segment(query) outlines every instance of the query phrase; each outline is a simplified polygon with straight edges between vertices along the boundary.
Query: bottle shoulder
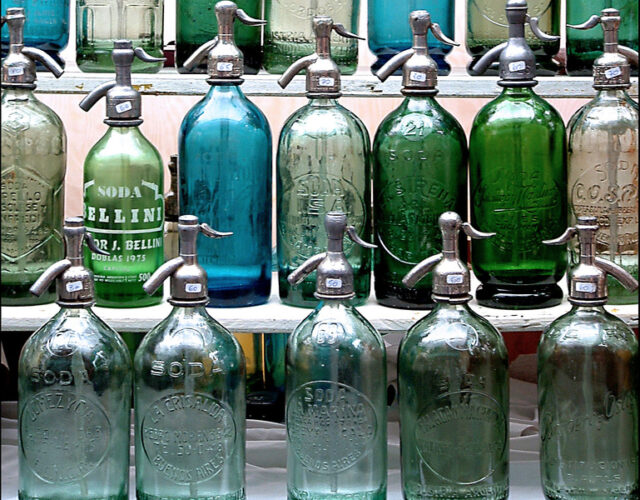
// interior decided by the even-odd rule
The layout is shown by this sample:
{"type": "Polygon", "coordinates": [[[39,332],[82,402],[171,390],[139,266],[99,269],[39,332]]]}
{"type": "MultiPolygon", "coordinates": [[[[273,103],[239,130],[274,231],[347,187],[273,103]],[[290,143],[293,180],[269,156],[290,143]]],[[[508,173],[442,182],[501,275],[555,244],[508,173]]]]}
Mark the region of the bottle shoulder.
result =
{"type": "Polygon", "coordinates": [[[66,133],[63,122],[59,116],[54,110],[38,99],[33,95],[27,99],[11,99],[3,94],[1,107],[2,123],[2,128],[15,133],[17,129],[24,133],[28,131],[39,133],[58,134],[62,136],[66,139],[66,133]]]}
{"type": "Polygon", "coordinates": [[[637,136],[639,114],[637,105],[625,99],[606,100],[594,99],[581,108],[573,115],[569,121],[568,126],[570,137],[576,134],[582,134],[601,131],[606,132],[613,130],[616,134],[621,135],[625,133],[625,130],[636,131],[637,136]]]}
{"type": "Polygon", "coordinates": [[[308,104],[300,108],[287,118],[280,134],[280,141],[291,135],[350,135],[354,140],[358,139],[368,144],[369,136],[366,128],[361,119],[348,109],[336,103],[329,106],[315,106],[308,104]]]}
{"type": "Polygon", "coordinates": [[[164,166],[159,151],[139,130],[110,130],[117,127],[109,127],[105,134],[96,142],[87,154],[84,164],[86,169],[91,166],[96,167],[111,165],[122,166],[126,163],[126,168],[144,167],[145,168],[154,167],[164,176],[164,166]]]}

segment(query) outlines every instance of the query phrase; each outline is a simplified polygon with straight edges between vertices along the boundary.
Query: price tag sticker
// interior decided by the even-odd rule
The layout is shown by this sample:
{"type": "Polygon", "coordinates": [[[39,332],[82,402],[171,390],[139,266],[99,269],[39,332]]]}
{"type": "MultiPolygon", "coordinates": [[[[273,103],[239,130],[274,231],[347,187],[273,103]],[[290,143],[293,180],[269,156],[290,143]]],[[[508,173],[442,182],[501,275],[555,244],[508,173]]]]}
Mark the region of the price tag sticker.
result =
{"type": "Polygon", "coordinates": [[[118,113],[123,113],[132,109],[132,105],[131,102],[127,101],[116,105],[115,108],[118,113]]]}
{"type": "Polygon", "coordinates": [[[426,74],[421,72],[411,71],[409,76],[411,81],[424,82],[426,81],[426,74]]]}
{"type": "Polygon", "coordinates": [[[218,71],[224,71],[222,72],[231,71],[233,68],[233,63],[231,62],[218,62],[216,67],[218,71]]]}
{"type": "Polygon", "coordinates": [[[462,284],[464,280],[463,275],[457,274],[450,274],[452,275],[447,275],[446,280],[447,284],[462,284]]]}
{"type": "Polygon", "coordinates": [[[593,283],[576,282],[575,285],[575,291],[578,292],[582,292],[591,293],[596,292],[596,285],[593,283]]]}
{"type": "Polygon", "coordinates": [[[67,292],[74,292],[79,291],[83,289],[83,286],[82,281],[73,281],[75,282],[70,282],[66,283],[66,287],[65,287],[67,292]]]}
{"type": "Polygon", "coordinates": [[[342,287],[342,280],[339,278],[327,278],[326,280],[326,284],[327,288],[333,288],[333,289],[342,287]]]}
{"type": "Polygon", "coordinates": [[[616,67],[606,70],[604,73],[607,79],[612,79],[617,77],[621,75],[622,71],[620,67],[616,67]]]}
{"type": "Polygon", "coordinates": [[[189,283],[185,284],[185,292],[190,293],[200,293],[202,289],[202,285],[199,283],[189,283]]]}
{"type": "Polygon", "coordinates": [[[509,63],[508,67],[510,71],[515,72],[519,71],[523,71],[526,69],[526,65],[525,61],[517,61],[509,63]]]}
{"type": "Polygon", "coordinates": [[[335,82],[335,79],[331,77],[320,77],[319,80],[319,84],[320,86],[329,87],[334,86],[335,82]]]}
{"type": "Polygon", "coordinates": [[[9,67],[8,70],[8,75],[11,76],[19,76],[24,74],[24,69],[21,65],[16,67],[9,67]]]}

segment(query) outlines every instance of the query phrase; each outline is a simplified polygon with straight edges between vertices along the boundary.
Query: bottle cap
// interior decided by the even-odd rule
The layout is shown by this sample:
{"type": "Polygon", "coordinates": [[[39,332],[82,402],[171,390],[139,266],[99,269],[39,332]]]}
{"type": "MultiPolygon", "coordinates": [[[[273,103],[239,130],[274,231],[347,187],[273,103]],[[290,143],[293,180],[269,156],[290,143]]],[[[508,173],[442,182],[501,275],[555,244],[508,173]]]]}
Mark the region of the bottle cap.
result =
{"type": "Polygon", "coordinates": [[[24,29],[25,19],[24,8],[7,8],[6,15],[1,17],[1,25],[7,24],[9,33],[9,46],[7,55],[2,62],[2,73],[1,84],[3,88],[19,88],[36,89],[36,61],[41,63],[45,67],[58,79],[64,71],[53,58],[40,49],[24,46],[24,29]]]}
{"type": "Polygon", "coordinates": [[[307,260],[288,276],[288,282],[294,286],[302,282],[306,276],[317,270],[315,296],[319,299],[349,299],[355,296],[353,270],[343,251],[343,241],[345,234],[355,243],[365,248],[376,248],[376,245],[365,242],[358,235],[354,226],[347,226],[347,218],[345,214],[340,212],[328,212],[325,217],[325,224],[328,240],[328,247],[327,252],[315,255],[307,260]]]}
{"type": "Polygon", "coordinates": [[[417,264],[403,279],[403,283],[407,288],[412,288],[427,274],[433,270],[433,297],[437,302],[464,303],[471,300],[470,289],[470,275],[467,265],[459,257],[459,250],[458,245],[460,228],[468,236],[474,239],[485,239],[495,235],[495,233],[485,233],[477,230],[468,223],[463,223],[461,218],[457,213],[449,211],[442,214],[439,218],[439,225],[443,238],[443,252],[432,256],[417,264]]]}
{"type": "Polygon", "coordinates": [[[576,227],[569,227],[559,238],[543,241],[547,245],[561,245],[568,242],[577,234],[580,244],[580,263],[569,271],[570,288],[568,300],[573,304],[590,306],[595,305],[604,305],[608,300],[606,274],[614,276],[625,288],[632,291],[638,289],[638,282],[627,271],[610,261],[596,256],[596,234],[598,226],[596,217],[590,216],[578,217],[576,227]]]}
{"type": "Polygon", "coordinates": [[[110,126],[136,126],[142,123],[141,117],[141,97],[138,91],[132,87],[131,68],[135,56],[145,62],[161,62],[166,59],[153,57],[148,54],[140,47],[133,48],[131,40],[116,40],[111,54],[115,65],[115,81],[107,82],[93,89],[80,103],[80,108],[85,111],[89,111],[97,101],[106,96],[106,118],[104,122],[110,126]]]}
{"type": "Polygon", "coordinates": [[[399,68],[403,69],[402,91],[403,95],[436,95],[437,75],[438,68],[436,62],[430,57],[428,52],[427,37],[428,31],[431,30],[435,38],[443,43],[455,46],[460,45],[445,36],[437,23],[432,23],[430,15],[426,10],[417,10],[410,13],[409,20],[413,35],[413,43],[412,48],[399,53],[389,60],[375,75],[383,82],[399,68]]]}
{"type": "Polygon", "coordinates": [[[83,265],[83,243],[85,243],[92,252],[102,255],[110,255],[106,252],[98,248],[90,233],[86,232],[82,217],[67,217],[65,221],[63,230],[65,243],[66,258],[51,265],[29,289],[32,294],[39,296],[47,290],[53,281],[57,279],[58,304],[63,307],[79,307],[83,308],[90,307],[94,304],[94,286],[93,273],[83,265]]]}
{"type": "Polygon", "coordinates": [[[234,22],[236,18],[248,26],[263,26],[267,21],[253,18],[249,16],[232,1],[224,0],[216,3],[215,10],[218,26],[218,35],[213,39],[200,46],[184,63],[184,68],[191,71],[208,55],[207,64],[209,77],[207,82],[213,85],[221,83],[233,83],[240,84],[244,80],[240,79],[244,73],[244,59],[243,54],[235,44],[234,35],[234,22]]]}
{"type": "Polygon", "coordinates": [[[178,167],[178,154],[174,154],[170,156],[170,160],[168,166],[170,174],[170,191],[164,196],[165,208],[165,222],[178,222],[179,212],[179,197],[178,178],[179,174],[178,167]]]}
{"type": "Polygon", "coordinates": [[[306,70],[306,92],[308,98],[338,98],[341,94],[341,85],[340,72],[338,67],[331,57],[330,37],[333,30],[343,37],[363,40],[363,38],[347,31],[341,23],[334,23],[332,18],[328,16],[314,16],[312,23],[313,30],[316,38],[316,51],[312,54],[299,59],[290,66],[279,79],[278,84],[284,89],[300,71],[306,70]]]}
{"type": "Polygon", "coordinates": [[[211,238],[224,238],[233,234],[215,231],[205,223],[200,224],[197,217],[190,215],[179,216],[178,224],[179,240],[179,257],[170,260],[159,267],[143,286],[146,293],[152,296],[167,278],[171,278],[169,303],[176,306],[187,307],[206,305],[208,302],[207,273],[197,262],[197,238],[199,233],[211,238]]]}

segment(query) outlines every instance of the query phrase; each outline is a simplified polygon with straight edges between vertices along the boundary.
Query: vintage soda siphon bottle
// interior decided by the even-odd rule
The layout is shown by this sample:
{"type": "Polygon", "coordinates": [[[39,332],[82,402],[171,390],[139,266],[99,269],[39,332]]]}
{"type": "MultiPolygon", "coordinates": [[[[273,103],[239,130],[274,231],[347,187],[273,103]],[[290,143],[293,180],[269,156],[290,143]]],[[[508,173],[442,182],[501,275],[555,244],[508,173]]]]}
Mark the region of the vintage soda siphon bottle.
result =
{"type": "Polygon", "coordinates": [[[629,290],[637,290],[638,282],[626,271],[610,261],[596,257],[598,223],[595,217],[579,217],[576,226],[568,228],[562,236],[545,244],[562,245],[577,235],[580,242],[580,263],[570,271],[569,301],[572,305],[571,310],[550,324],[543,333],[538,348],[538,402],[541,442],[540,465],[543,490],[547,498],[560,499],[590,498],[609,499],[635,499],[640,491],[639,458],[639,366],[638,341],[632,330],[621,320],[604,309],[607,299],[607,274],[614,276],[629,290]]]}
{"type": "Polygon", "coordinates": [[[510,25],[508,42],[493,49],[469,68],[470,74],[481,74],[499,57],[502,94],[482,108],[474,120],[470,136],[469,157],[471,204],[471,223],[496,233],[492,239],[474,243],[472,254],[473,271],[482,284],[476,291],[477,302],[485,306],[508,309],[526,309],[552,306],[561,303],[562,292],[557,284],[566,270],[566,255],[561,249],[545,247],[540,240],[559,233],[566,225],[567,215],[566,187],[567,183],[565,127],[562,118],[550,104],[535,94],[535,58],[524,37],[524,26],[527,22],[538,38],[548,40],[552,38],[539,31],[536,18],[529,17],[525,0],[509,0],[506,9],[510,25]]]}
{"type": "Polygon", "coordinates": [[[208,56],[208,82],[211,86],[206,96],[189,111],[183,121],[179,132],[180,210],[211,222],[216,227],[223,227],[234,233],[234,238],[221,242],[210,242],[200,239],[198,250],[201,262],[208,275],[209,305],[215,307],[249,306],[266,303],[271,290],[272,136],[266,117],[242,92],[243,56],[234,42],[233,27],[235,18],[251,26],[259,26],[265,22],[252,18],[230,1],[221,1],[216,4],[219,33],[218,37],[201,46],[184,64],[187,69],[193,68],[203,58],[208,56]]]}
{"type": "MultiPolygon", "coordinates": [[[[596,254],[614,262],[638,278],[638,118],[638,104],[625,92],[630,86],[630,70],[628,58],[638,63],[638,53],[629,48],[618,45],[618,29],[621,23],[620,13],[614,9],[604,9],[600,16],[592,16],[585,24],[568,27],[587,30],[601,24],[605,35],[604,53],[595,60],[593,69],[596,97],[576,112],[568,124],[568,190],[571,224],[575,224],[576,217],[584,215],[596,216],[601,227],[596,239],[596,254]]],[[[608,278],[609,304],[629,304],[638,302],[638,294],[623,290],[616,279],[608,278]]],[[[578,263],[578,247],[572,244],[572,264],[578,263]]]]}
{"type": "Polygon", "coordinates": [[[165,261],[178,257],[179,245],[178,224],[179,212],[178,163],[178,154],[172,154],[168,166],[170,177],[170,191],[164,195],[165,218],[164,231],[164,249],[165,261]]]}
{"type": "Polygon", "coordinates": [[[222,238],[231,234],[217,232],[190,214],[179,217],[180,256],[162,265],[143,286],[152,295],[167,278],[171,277],[171,313],[145,336],[136,352],[134,361],[135,381],[134,389],[135,421],[136,490],[138,500],[207,500],[211,499],[240,500],[245,499],[245,360],[239,344],[231,334],[208,314],[205,306],[208,301],[206,272],[198,263],[196,241],[199,233],[211,238],[222,238]]]}
{"type": "Polygon", "coordinates": [[[55,112],[35,97],[33,92],[36,87],[36,62],[38,61],[58,78],[64,71],[46,52],[24,45],[23,30],[25,19],[24,8],[8,8],[2,19],[2,26],[6,23],[10,36],[9,52],[2,62],[1,133],[1,189],[2,193],[1,280],[1,300],[3,306],[39,304],[53,302],[56,294],[53,285],[38,298],[29,294],[29,288],[45,269],[62,258],[62,221],[64,206],[63,182],[66,169],[66,133],[61,120],[55,112]]]}
{"type": "MultiPolygon", "coordinates": [[[[289,117],[281,131],[277,155],[277,198],[279,291],[281,299],[286,304],[314,308],[318,301],[314,298],[315,278],[313,274],[306,278],[297,289],[293,289],[287,281],[288,274],[306,260],[326,248],[327,242],[322,226],[325,215],[331,211],[343,211],[362,238],[371,240],[371,199],[370,142],[368,132],[360,119],[338,103],[341,88],[340,71],[331,57],[330,38],[332,30],[344,37],[357,37],[327,16],[316,16],[312,22],[317,41],[316,53],[299,60],[290,67],[278,81],[284,89],[298,72],[306,69],[306,91],[309,102],[289,117]]],[[[371,251],[348,243],[345,252],[354,271],[355,303],[359,304],[368,299],[370,288],[371,251]]]]}
{"type": "Polygon", "coordinates": [[[491,237],[495,233],[482,233],[463,221],[456,212],[444,212],[438,220],[442,234],[442,253],[427,258],[414,267],[403,281],[407,287],[415,286],[428,272],[433,271],[433,298],[436,303],[435,309],[409,329],[399,348],[398,361],[398,391],[401,426],[401,464],[403,495],[406,500],[453,498],[507,499],[509,486],[508,469],[509,435],[508,431],[509,405],[508,353],[501,335],[487,320],[474,312],[467,304],[471,299],[469,269],[459,257],[460,229],[471,238],[484,239],[491,237]]]}
{"type": "Polygon", "coordinates": [[[55,280],[57,287],[59,311],[27,340],[20,355],[18,373],[19,499],[24,500],[48,499],[83,500],[124,500],[128,498],[129,474],[129,452],[132,370],[130,353],[121,337],[92,311],[94,296],[92,273],[83,266],[82,246],[86,243],[90,251],[103,254],[84,227],[82,217],[65,218],[64,231],[66,258],[50,266],[34,284],[30,291],[36,295],[44,293],[55,280]]]}
{"type": "Polygon", "coordinates": [[[316,269],[317,282],[316,297],[321,301],[316,309],[299,324],[289,338],[286,355],[286,411],[288,496],[289,500],[314,499],[349,499],[384,500],[386,496],[387,458],[386,427],[386,353],[382,337],[374,328],[351,304],[350,300],[354,295],[354,274],[342,248],[345,232],[355,244],[369,248],[373,246],[361,240],[354,226],[348,226],[345,213],[331,212],[324,217],[327,236],[327,251],[311,257],[289,276],[289,282],[294,286],[316,269]]]}
{"type": "Polygon", "coordinates": [[[164,261],[163,244],[164,220],[164,167],[159,153],[140,131],[141,96],[131,85],[131,64],[135,57],[148,61],[155,60],[140,48],[133,49],[131,41],[121,40],[114,43],[113,57],[116,68],[116,80],[96,87],[80,103],[80,107],[86,112],[100,99],[106,96],[107,132],[90,150],[84,162],[84,208],[86,230],[94,235],[98,247],[109,252],[110,256],[98,256],[85,252],[86,264],[95,275],[97,304],[106,307],[139,307],[161,303],[162,292],[148,298],[141,286],[164,261]]]}
{"type": "MultiPolygon", "coordinates": [[[[395,56],[384,65],[376,75],[384,82],[397,68],[402,67],[404,102],[382,121],[375,136],[372,155],[373,163],[374,226],[378,248],[375,252],[374,279],[377,301],[384,305],[401,308],[416,309],[432,306],[430,278],[412,290],[402,286],[402,278],[412,267],[425,258],[441,251],[441,239],[437,229],[438,215],[449,210],[466,213],[467,150],[465,133],[459,122],[435,100],[437,79],[437,66],[427,50],[427,34],[431,29],[435,38],[445,43],[456,44],[443,35],[437,23],[432,23],[428,11],[419,10],[411,13],[409,17],[414,39],[413,47],[395,56]]],[[[463,250],[466,257],[466,245],[462,245],[463,250]]]]}
{"type": "MultiPolygon", "coordinates": [[[[455,15],[455,0],[415,0],[407,2],[396,2],[392,0],[368,0],[368,44],[370,49],[377,57],[371,68],[374,73],[378,70],[397,54],[411,48],[414,44],[412,43],[411,32],[407,29],[406,20],[410,15],[412,11],[421,10],[428,11],[433,18],[437,20],[444,38],[453,39],[455,15]]],[[[438,75],[449,75],[451,68],[445,57],[451,50],[451,43],[439,39],[433,31],[427,35],[428,49],[429,56],[436,62],[438,75]]],[[[397,67],[394,74],[401,74],[401,68],[397,67]]]]}

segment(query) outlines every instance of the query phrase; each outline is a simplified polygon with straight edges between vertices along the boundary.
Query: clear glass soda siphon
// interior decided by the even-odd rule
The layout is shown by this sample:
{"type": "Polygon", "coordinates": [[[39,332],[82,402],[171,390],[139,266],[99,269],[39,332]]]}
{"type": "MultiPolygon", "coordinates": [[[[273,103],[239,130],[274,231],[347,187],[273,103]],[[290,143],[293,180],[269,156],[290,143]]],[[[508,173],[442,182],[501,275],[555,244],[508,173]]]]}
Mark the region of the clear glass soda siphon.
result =
{"type": "Polygon", "coordinates": [[[483,74],[499,57],[502,94],[483,107],[474,119],[469,144],[471,223],[496,233],[496,237],[474,243],[472,251],[473,270],[481,283],[476,292],[477,301],[482,305],[506,309],[526,309],[559,305],[563,292],[557,284],[566,270],[566,254],[561,249],[545,247],[540,240],[559,233],[567,225],[567,183],[565,127],[561,116],[549,103],[535,94],[535,57],[524,37],[524,27],[527,22],[536,36],[544,40],[556,39],[541,32],[536,18],[529,17],[525,0],[509,0],[506,9],[510,25],[508,42],[493,49],[468,69],[471,74],[483,74]]]}
{"type": "MultiPolygon", "coordinates": [[[[618,29],[621,24],[621,15],[616,9],[604,9],[600,16],[592,16],[585,24],[568,27],[586,31],[601,24],[605,35],[604,52],[595,61],[593,68],[596,97],[575,113],[568,125],[568,191],[570,224],[574,224],[578,216],[596,216],[600,227],[596,242],[596,254],[614,262],[638,278],[638,127],[639,111],[638,104],[628,95],[627,90],[630,86],[630,68],[628,59],[638,63],[638,53],[629,48],[618,45],[618,29]]],[[[614,278],[608,278],[609,304],[630,304],[639,302],[637,294],[626,290],[614,278]]],[[[574,243],[571,247],[572,264],[578,264],[579,248],[574,243]]]]}
{"type": "MultiPolygon", "coordinates": [[[[372,155],[373,171],[374,225],[378,248],[374,253],[374,281],[377,301],[384,305],[410,309],[432,307],[430,278],[414,288],[408,289],[402,285],[402,279],[410,269],[425,258],[441,251],[441,240],[437,227],[438,215],[451,209],[466,214],[467,147],[465,133],[459,122],[435,100],[438,68],[428,51],[427,36],[429,29],[440,43],[457,44],[444,36],[437,23],[432,23],[430,13],[420,10],[411,12],[409,19],[413,35],[413,47],[393,57],[376,74],[383,82],[398,68],[402,67],[404,102],[382,121],[375,136],[372,155]]],[[[466,245],[462,245],[463,252],[466,258],[466,245]]]]}
{"type": "Polygon", "coordinates": [[[186,69],[194,68],[202,58],[207,58],[210,89],[205,97],[188,112],[181,125],[179,134],[180,210],[208,221],[216,227],[228,229],[234,233],[234,238],[221,242],[210,242],[200,239],[198,249],[201,264],[208,274],[209,307],[234,307],[255,305],[267,302],[270,294],[272,270],[272,136],[266,116],[242,93],[243,56],[234,42],[233,26],[236,19],[247,25],[258,27],[265,22],[250,17],[232,1],[217,2],[215,9],[219,27],[219,36],[203,45],[184,63],[186,69]]]}
{"type": "Polygon", "coordinates": [[[55,290],[53,285],[36,298],[29,293],[29,289],[43,271],[52,264],[62,259],[62,222],[64,206],[64,191],[63,184],[66,168],[66,133],[62,122],[56,113],[34,96],[37,61],[59,78],[64,70],[48,55],[39,49],[25,46],[23,32],[25,17],[24,8],[9,8],[1,20],[11,34],[8,53],[2,62],[1,133],[1,192],[2,196],[1,275],[1,301],[3,306],[30,305],[54,302],[55,290]]]}
{"type": "MultiPolygon", "coordinates": [[[[317,15],[312,22],[317,42],[316,53],[300,59],[290,67],[278,81],[284,89],[298,72],[306,69],[306,91],[309,102],[288,118],[280,134],[276,163],[277,189],[277,237],[280,299],[286,304],[304,307],[315,307],[318,302],[314,295],[316,277],[312,273],[295,289],[287,281],[288,274],[309,258],[326,248],[327,242],[322,226],[325,215],[331,211],[343,211],[362,239],[371,240],[371,197],[370,142],[368,132],[360,119],[338,103],[341,88],[340,71],[331,56],[331,31],[345,37],[357,37],[329,17],[317,15]]],[[[361,304],[368,298],[370,290],[371,250],[347,242],[345,251],[355,275],[355,304],[361,304]]]]}
{"type": "Polygon", "coordinates": [[[572,305],[571,310],[550,324],[543,333],[538,348],[538,404],[541,442],[540,463],[543,490],[546,498],[557,500],[584,498],[606,500],[637,499],[640,492],[639,453],[639,399],[640,390],[638,341],[633,331],[620,319],[603,309],[607,299],[607,274],[614,276],[629,290],[637,290],[638,282],[626,271],[610,261],[596,257],[598,224],[595,216],[578,217],[576,226],[567,229],[559,238],[544,242],[550,245],[563,245],[577,235],[580,242],[580,263],[570,270],[569,301],[572,305]]]}
{"type": "Polygon", "coordinates": [[[178,179],[179,175],[178,168],[178,154],[172,154],[168,164],[170,179],[170,191],[164,195],[165,218],[164,231],[164,251],[165,261],[178,257],[179,245],[178,224],[179,212],[179,196],[178,179]]]}
{"type": "Polygon", "coordinates": [[[135,381],[134,385],[135,423],[136,489],[138,500],[243,500],[245,496],[245,360],[240,346],[233,336],[207,313],[207,273],[198,263],[196,241],[199,234],[211,238],[222,238],[231,234],[217,232],[190,214],[179,217],[180,256],[162,265],[144,285],[146,292],[153,295],[167,278],[171,277],[171,313],[145,336],[136,352],[134,361],[135,381]]]}
{"type": "Polygon", "coordinates": [[[345,231],[353,243],[369,248],[373,246],[361,240],[354,226],[347,226],[347,217],[341,212],[330,212],[324,217],[327,236],[327,251],[311,257],[289,276],[289,282],[294,286],[316,269],[317,282],[316,297],[321,301],[317,308],[299,324],[289,338],[286,354],[286,410],[288,500],[349,500],[384,500],[386,496],[387,461],[386,422],[387,381],[386,374],[386,353],[382,337],[374,328],[351,304],[350,300],[354,295],[354,274],[342,248],[345,231]]]}
{"type": "Polygon", "coordinates": [[[482,239],[492,237],[495,233],[482,233],[463,221],[456,212],[444,212],[438,220],[442,234],[442,253],[427,258],[413,268],[403,281],[407,287],[415,286],[428,272],[433,271],[433,298],[436,303],[435,309],[409,329],[399,348],[398,361],[398,391],[401,431],[401,465],[403,494],[406,500],[480,498],[497,500],[508,498],[509,411],[508,353],[501,335],[487,320],[474,312],[468,305],[470,299],[470,274],[466,264],[459,257],[460,229],[471,238],[482,239]]]}
{"type": "Polygon", "coordinates": [[[83,242],[93,252],[104,254],[85,230],[81,217],[70,217],[65,220],[64,231],[66,258],[54,264],[44,272],[31,289],[35,295],[43,294],[54,280],[57,285],[59,312],[28,339],[21,352],[18,368],[18,428],[19,500],[63,499],[68,500],[127,500],[129,481],[129,452],[132,370],[130,354],[121,337],[92,311],[94,296],[92,273],[83,266],[83,242]]]}
{"type": "Polygon", "coordinates": [[[145,294],[142,285],[164,261],[163,243],[164,223],[164,165],[157,150],[140,131],[141,117],[141,97],[131,84],[131,64],[136,57],[149,61],[156,60],[139,47],[134,49],[130,41],[120,40],[114,43],[113,57],[116,69],[116,80],[96,87],[79,103],[82,110],[87,111],[105,95],[108,131],[90,150],[84,162],[84,209],[86,230],[93,235],[99,247],[109,252],[109,256],[98,256],[86,252],[86,265],[94,272],[97,304],[106,307],[139,307],[161,303],[162,291],[150,297],[145,294]]]}

